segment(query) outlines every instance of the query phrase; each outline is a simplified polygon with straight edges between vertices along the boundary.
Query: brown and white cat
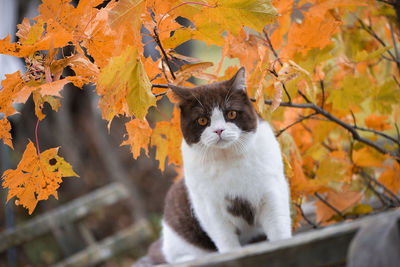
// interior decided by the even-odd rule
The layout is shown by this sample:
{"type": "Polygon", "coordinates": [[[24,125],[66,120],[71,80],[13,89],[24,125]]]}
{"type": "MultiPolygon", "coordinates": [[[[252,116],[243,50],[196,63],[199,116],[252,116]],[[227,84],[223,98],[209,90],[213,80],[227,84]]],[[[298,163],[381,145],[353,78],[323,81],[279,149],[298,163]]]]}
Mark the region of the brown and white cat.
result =
{"type": "Polygon", "coordinates": [[[149,249],[149,257],[153,263],[168,263],[188,261],[205,255],[213,251],[226,252],[244,245],[261,236],[267,236],[270,241],[283,239],[291,237],[291,225],[288,184],[284,176],[283,164],[279,145],[268,123],[258,116],[246,92],[245,79],[245,71],[242,67],[232,79],[207,85],[192,88],[169,86],[178,98],[181,112],[181,129],[184,138],[181,147],[183,159],[184,177],[170,188],[165,201],[164,216],[162,222],[162,237],[149,249]]]}

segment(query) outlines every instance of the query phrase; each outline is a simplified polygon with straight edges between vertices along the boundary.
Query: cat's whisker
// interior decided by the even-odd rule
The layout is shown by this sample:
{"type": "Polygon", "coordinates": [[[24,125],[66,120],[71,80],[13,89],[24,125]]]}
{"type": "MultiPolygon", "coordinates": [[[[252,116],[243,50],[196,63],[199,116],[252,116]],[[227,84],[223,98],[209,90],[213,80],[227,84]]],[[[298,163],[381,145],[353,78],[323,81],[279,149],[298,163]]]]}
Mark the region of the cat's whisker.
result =
{"type": "Polygon", "coordinates": [[[192,95],[200,105],[203,109],[205,113],[206,109],[201,102],[194,94],[191,90],[190,92],[192,95]]]}

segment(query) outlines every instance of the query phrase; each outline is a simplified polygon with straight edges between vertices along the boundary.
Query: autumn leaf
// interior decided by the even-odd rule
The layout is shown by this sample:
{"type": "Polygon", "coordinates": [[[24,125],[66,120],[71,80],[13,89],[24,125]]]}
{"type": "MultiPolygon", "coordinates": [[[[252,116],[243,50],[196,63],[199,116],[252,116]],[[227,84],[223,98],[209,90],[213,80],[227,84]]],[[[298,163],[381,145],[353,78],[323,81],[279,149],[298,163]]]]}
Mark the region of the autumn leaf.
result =
{"type": "Polygon", "coordinates": [[[212,62],[201,62],[203,63],[198,63],[187,65],[182,66],[178,72],[177,72],[175,81],[174,82],[175,85],[184,85],[184,82],[190,78],[191,76],[201,78],[203,74],[204,75],[205,75],[204,70],[214,65],[213,64],[212,62]]]}
{"type": "Polygon", "coordinates": [[[377,167],[381,167],[386,157],[380,153],[376,151],[376,150],[369,147],[364,147],[356,151],[355,149],[353,152],[353,159],[354,163],[358,166],[365,167],[372,166],[377,167]]]}
{"type": "Polygon", "coordinates": [[[379,180],[382,183],[388,188],[395,194],[397,195],[399,191],[400,187],[400,165],[396,160],[391,167],[386,167],[385,171],[380,175],[379,180]]]}
{"type": "Polygon", "coordinates": [[[41,94],[39,91],[34,91],[33,94],[33,99],[35,103],[35,113],[37,117],[39,120],[43,120],[45,118],[45,114],[42,113],[42,109],[45,102],[47,102],[51,107],[54,111],[58,111],[59,107],[61,106],[60,99],[52,96],[47,95],[43,96],[41,94]]]}
{"type": "MultiPolygon", "coordinates": [[[[329,191],[326,195],[325,200],[329,203],[334,203],[334,207],[338,210],[342,212],[360,202],[363,196],[361,192],[357,191],[351,191],[349,185],[344,185],[341,192],[329,191]]],[[[324,225],[334,222],[329,220],[337,213],[334,210],[321,201],[320,200],[313,204],[317,207],[316,214],[317,218],[316,219],[317,222],[321,222],[323,226],[324,225]]]]}
{"type": "Polygon", "coordinates": [[[321,161],[318,168],[316,172],[316,176],[318,180],[323,184],[329,186],[329,182],[344,182],[349,183],[351,178],[349,171],[351,167],[350,163],[343,160],[339,160],[334,158],[330,156],[326,158],[321,161]]]}
{"type": "Polygon", "coordinates": [[[97,90],[101,98],[99,104],[104,118],[110,121],[118,114],[134,115],[139,119],[143,119],[146,114],[149,107],[155,105],[155,98],[151,91],[151,84],[145,71],[139,55],[134,47],[128,46],[120,56],[114,57],[111,59],[107,66],[103,68],[99,76],[97,90]]]}
{"type": "Polygon", "coordinates": [[[365,123],[368,128],[380,131],[391,129],[391,128],[390,124],[386,122],[386,121],[388,117],[384,115],[380,116],[376,114],[371,114],[366,118],[364,120],[365,123]]]}
{"type": "Polygon", "coordinates": [[[178,166],[182,165],[182,161],[180,149],[181,144],[182,140],[182,136],[180,130],[180,117],[179,112],[177,108],[174,108],[173,116],[170,122],[163,121],[157,123],[155,127],[151,136],[151,146],[157,146],[156,154],[156,158],[159,162],[159,169],[163,172],[165,169],[165,162],[168,155],[168,164],[174,164],[178,166]]]}
{"type": "MultiPolygon", "coordinates": [[[[26,57],[33,54],[37,51],[44,50],[48,50],[51,46],[54,48],[63,47],[67,45],[73,39],[71,34],[66,31],[57,23],[51,20],[46,22],[46,34],[42,34],[38,37],[37,28],[35,26],[30,28],[30,31],[36,31],[32,34],[28,33],[26,37],[31,39],[26,39],[27,44],[14,43],[10,43],[10,36],[8,35],[3,39],[0,40],[0,54],[4,54],[11,55],[18,57],[26,57]]],[[[42,24],[41,27],[45,27],[42,24]]]]}
{"type": "Polygon", "coordinates": [[[18,71],[12,74],[5,74],[6,79],[4,79],[1,83],[2,89],[0,92],[0,113],[4,113],[5,117],[7,117],[16,113],[16,111],[13,106],[12,106],[15,101],[15,97],[19,94],[21,90],[24,86],[24,81],[21,75],[20,71],[18,71]]]}
{"type": "Polygon", "coordinates": [[[33,143],[30,140],[20,162],[15,170],[7,170],[2,174],[2,179],[4,179],[3,188],[8,188],[9,190],[7,200],[8,201],[15,196],[18,200],[19,204],[28,209],[30,215],[32,214],[39,200],[46,200],[51,195],[58,199],[57,190],[64,177],[78,176],[72,169],[71,165],[65,161],[62,157],[58,156],[58,148],[49,149],[43,152],[38,156],[36,153],[36,149],[33,143]]]}
{"type": "Polygon", "coordinates": [[[194,19],[196,27],[201,31],[201,27],[207,26],[210,22],[214,23],[214,32],[219,34],[226,30],[230,31],[234,36],[238,35],[242,27],[245,26],[249,27],[259,32],[261,32],[264,26],[273,22],[278,13],[277,11],[272,5],[270,0],[222,0],[218,1],[210,1],[208,4],[216,7],[207,7],[203,8],[201,14],[197,15],[194,19]]]}
{"type": "Polygon", "coordinates": [[[11,148],[13,149],[13,146],[10,132],[11,128],[10,122],[5,118],[1,118],[3,119],[0,119],[0,140],[2,139],[4,143],[5,144],[6,144],[11,148]]]}
{"type": "Polygon", "coordinates": [[[127,132],[128,139],[122,142],[121,146],[126,145],[130,145],[132,154],[134,159],[137,159],[140,154],[142,148],[148,157],[148,148],[152,131],[146,120],[134,119],[125,124],[127,132]]]}

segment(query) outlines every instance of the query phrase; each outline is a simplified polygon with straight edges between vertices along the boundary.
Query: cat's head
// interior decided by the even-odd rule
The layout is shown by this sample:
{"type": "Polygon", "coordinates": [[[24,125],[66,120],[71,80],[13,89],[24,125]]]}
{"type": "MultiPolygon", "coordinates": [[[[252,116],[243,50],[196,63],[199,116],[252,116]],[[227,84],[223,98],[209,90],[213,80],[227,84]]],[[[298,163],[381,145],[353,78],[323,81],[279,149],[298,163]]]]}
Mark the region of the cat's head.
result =
{"type": "Polygon", "coordinates": [[[174,93],[178,99],[181,112],[181,130],[186,143],[190,145],[195,144],[199,144],[208,147],[220,148],[224,149],[233,146],[243,146],[250,135],[256,131],[258,118],[255,110],[246,92],[245,69],[241,68],[230,80],[192,88],[169,85],[169,87],[174,93]]]}

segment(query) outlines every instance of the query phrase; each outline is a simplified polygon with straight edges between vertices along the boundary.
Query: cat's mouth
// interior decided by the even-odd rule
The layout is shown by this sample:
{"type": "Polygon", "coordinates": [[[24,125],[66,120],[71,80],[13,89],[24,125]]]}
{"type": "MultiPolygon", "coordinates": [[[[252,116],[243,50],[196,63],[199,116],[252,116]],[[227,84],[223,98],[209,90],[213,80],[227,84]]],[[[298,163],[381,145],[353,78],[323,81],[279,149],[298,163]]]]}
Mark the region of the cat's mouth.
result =
{"type": "Polygon", "coordinates": [[[223,138],[224,137],[219,137],[218,141],[217,139],[216,142],[212,145],[215,147],[220,148],[222,149],[227,148],[233,144],[232,140],[228,140],[223,138]]]}

